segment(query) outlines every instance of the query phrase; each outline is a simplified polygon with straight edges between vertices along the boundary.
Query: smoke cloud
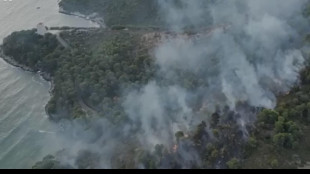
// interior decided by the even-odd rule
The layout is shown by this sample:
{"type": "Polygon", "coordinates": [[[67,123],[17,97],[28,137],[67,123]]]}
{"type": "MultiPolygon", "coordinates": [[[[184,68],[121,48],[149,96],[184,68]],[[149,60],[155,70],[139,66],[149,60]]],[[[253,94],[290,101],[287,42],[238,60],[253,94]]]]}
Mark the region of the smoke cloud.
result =
{"type": "Polygon", "coordinates": [[[133,120],[140,120],[146,137],[143,141],[154,145],[158,143],[167,143],[172,138],[167,136],[172,133],[173,125],[181,125],[187,129],[192,122],[195,114],[186,99],[191,96],[201,96],[210,111],[214,112],[216,106],[229,106],[232,110],[239,101],[248,102],[250,106],[272,108],[276,106],[276,95],[281,92],[285,92],[298,82],[298,74],[303,66],[305,60],[299,46],[306,21],[301,14],[305,1],[287,0],[279,2],[279,0],[265,0],[261,1],[251,0],[238,0],[209,2],[196,0],[192,1],[178,1],[178,6],[172,1],[161,0],[160,4],[166,12],[167,22],[175,29],[179,31],[187,25],[193,25],[197,27],[205,25],[206,11],[212,16],[212,26],[218,26],[207,33],[194,37],[179,37],[166,40],[155,49],[156,63],[161,67],[157,75],[172,83],[167,86],[152,81],[140,91],[129,95],[123,105],[127,112],[133,120]],[[188,91],[178,80],[182,78],[180,72],[190,73],[202,80],[206,84],[200,86],[194,90],[188,91]],[[176,114],[168,113],[171,108],[175,108],[176,114]]]}
{"type": "MultiPolygon", "coordinates": [[[[203,120],[208,120],[209,116],[219,108],[222,109],[228,106],[233,111],[238,102],[247,102],[250,106],[257,107],[274,108],[276,104],[276,95],[288,90],[297,83],[299,78],[298,73],[303,68],[305,61],[304,55],[300,48],[303,35],[308,24],[302,15],[302,10],[307,0],[220,0],[216,1],[196,0],[181,0],[177,1],[167,0],[158,0],[162,13],[171,29],[178,33],[176,37],[167,37],[152,51],[156,64],[160,67],[155,79],[139,89],[141,90],[132,91],[123,96],[123,107],[129,118],[129,122],[121,127],[109,124],[107,120],[97,121],[83,138],[82,134],[78,134],[79,143],[71,148],[71,154],[76,154],[79,149],[90,149],[100,155],[100,168],[112,168],[111,160],[115,154],[123,148],[122,144],[127,144],[132,142],[137,146],[152,151],[156,145],[161,144],[171,148],[176,142],[175,134],[177,131],[190,132],[192,128],[203,120]],[[190,35],[183,34],[189,27],[201,32],[190,35]],[[201,112],[202,109],[208,112],[201,112]]],[[[181,157],[185,169],[189,161],[199,162],[198,154],[194,151],[183,150],[181,157]]],[[[240,112],[239,122],[242,129],[255,120],[255,115],[240,112]]],[[[68,163],[75,165],[72,161],[68,163]]]]}

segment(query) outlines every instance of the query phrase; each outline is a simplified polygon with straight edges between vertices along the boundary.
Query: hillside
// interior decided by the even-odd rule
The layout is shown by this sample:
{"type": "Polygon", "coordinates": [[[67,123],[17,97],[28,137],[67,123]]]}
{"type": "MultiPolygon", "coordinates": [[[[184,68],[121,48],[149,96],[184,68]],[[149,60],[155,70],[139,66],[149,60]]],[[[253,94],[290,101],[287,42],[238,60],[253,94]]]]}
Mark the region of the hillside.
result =
{"type": "MultiPolygon", "coordinates": [[[[169,168],[177,169],[198,168],[209,169],[296,168],[303,167],[310,159],[310,140],[308,136],[310,125],[310,74],[309,55],[299,50],[303,46],[308,46],[310,42],[308,33],[296,34],[298,30],[292,35],[286,34],[292,24],[270,18],[262,17],[262,23],[254,23],[255,28],[264,24],[261,30],[255,31],[246,19],[245,30],[242,25],[217,25],[210,27],[210,22],[198,21],[181,26],[182,30],[173,30],[161,16],[157,1],[129,0],[62,0],[60,5],[65,11],[78,12],[89,15],[95,12],[104,17],[108,29],[72,29],[61,32],[58,36],[69,46],[64,49],[55,35],[49,34],[42,36],[37,35],[35,30],[15,32],[5,39],[1,48],[5,56],[33,70],[49,74],[53,83],[52,97],[45,109],[52,120],[58,122],[65,120],[74,121],[79,120],[86,124],[78,134],[81,140],[73,143],[77,144],[81,141],[87,145],[80,149],[65,149],[56,154],[47,156],[32,168],[73,168],[87,169],[98,168],[144,168],[148,169],[169,168]],[[276,106],[266,104],[270,98],[274,98],[276,106]],[[295,68],[302,56],[302,67],[295,68]],[[247,40],[254,30],[254,40],[247,40]]],[[[184,4],[171,1],[177,9],[187,8],[184,4]]],[[[178,19],[171,24],[177,25],[178,19]]],[[[200,4],[204,10],[204,3],[200,4]]]]}
{"type": "MultiPolygon", "coordinates": [[[[5,39],[3,46],[4,54],[11,57],[17,62],[51,74],[55,85],[52,98],[47,106],[47,110],[52,119],[56,120],[63,119],[86,118],[90,112],[85,106],[94,110],[94,114],[107,118],[119,126],[125,124],[128,119],[120,103],[124,99],[120,98],[123,89],[133,89],[147,83],[150,79],[155,78],[154,74],[156,67],[153,61],[151,51],[162,39],[169,36],[164,33],[148,31],[111,31],[100,29],[99,30],[62,32],[61,36],[70,44],[71,49],[66,49],[57,44],[46,52],[36,50],[46,50],[45,44],[41,44],[42,41],[51,42],[55,39],[48,34],[43,37],[35,34],[35,30],[15,33],[5,39]],[[27,44],[28,48],[24,51],[26,42],[20,42],[24,38],[32,40],[32,44],[27,44]],[[36,57],[36,53],[45,54],[36,57]],[[18,53],[23,55],[14,55],[18,53]]],[[[187,164],[189,168],[195,167],[210,168],[216,167],[216,161],[227,161],[221,166],[233,168],[237,166],[247,168],[295,168],[310,159],[306,152],[309,146],[308,140],[302,137],[308,132],[309,114],[309,106],[310,100],[308,96],[309,82],[309,67],[301,73],[302,85],[293,89],[288,95],[279,96],[279,104],[275,111],[263,110],[258,116],[258,121],[255,127],[249,128],[251,135],[249,142],[243,142],[242,134],[238,129],[237,123],[234,119],[234,111],[224,111],[227,113],[215,113],[211,116],[213,133],[219,138],[214,142],[209,133],[204,131],[205,123],[211,120],[205,119],[199,126],[186,136],[183,132],[175,133],[179,140],[178,148],[192,148],[199,151],[204,162],[198,166],[194,163],[187,164]],[[296,164],[290,162],[296,160],[296,155],[300,162],[296,164]],[[228,163],[231,159],[235,160],[233,164],[228,163]],[[268,153],[270,156],[263,155],[268,153]]],[[[178,151],[171,156],[168,149],[161,147],[161,156],[159,160],[156,154],[147,154],[140,158],[147,168],[155,168],[169,158],[173,164],[172,168],[180,168],[183,162],[171,160],[179,156],[178,151]],[[147,162],[145,158],[155,160],[147,162]]],[[[249,113],[260,111],[240,103],[240,109],[249,108],[249,113]]],[[[186,86],[188,80],[195,84],[191,76],[182,76],[186,86]]],[[[131,161],[125,161],[124,168],[135,168],[137,164],[125,164],[131,161]]],[[[45,163],[50,164],[49,159],[56,160],[52,158],[45,158],[45,163]]],[[[116,168],[123,167],[116,161],[116,168]]],[[[188,89],[195,89],[195,85],[188,89]]],[[[170,37],[175,37],[172,33],[170,37]]]]}

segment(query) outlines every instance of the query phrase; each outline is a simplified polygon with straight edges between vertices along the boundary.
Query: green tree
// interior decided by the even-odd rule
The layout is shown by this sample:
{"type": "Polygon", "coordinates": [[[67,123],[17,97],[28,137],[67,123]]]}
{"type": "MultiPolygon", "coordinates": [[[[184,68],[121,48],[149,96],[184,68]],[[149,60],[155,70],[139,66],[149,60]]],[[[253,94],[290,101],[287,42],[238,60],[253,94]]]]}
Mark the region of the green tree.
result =
{"type": "Polygon", "coordinates": [[[275,135],[274,134],[273,140],[274,144],[279,147],[288,148],[292,148],[294,142],[294,138],[293,138],[292,134],[288,133],[279,133],[275,135]]]}
{"type": "Polygon", "coordinates": [[[279,165],[279,163],[277,159],[273,159],[270,164],[272,168],[277,168],[279,165]]]}
{"type": "Polygon", "coordinates": [[[178,131],[175,135],[175,136],[177,140],[178,141],[185,136],[183,132],[182,131],[178,131]]]}
{"type": "Polygon", "coordinates": [[[268,109],[264,109],[263,111],[259,113],[258,118],[259,122],[262,122],[266,124],[270,124],[273,125],[277,120],[279,115],[280,114],[276,112],[276,111],[268,109]]]}
{"type": "Polygon", "coordinates": [[[241,168],[240,161],[236,158],[232,158],[231,160],[226,163],[229,169],[240,169],[241,168]]]}
{"type": "Polygon", "coordinates": [[[276,133],[280,133],[285,132],[285,118],[283,117],[279,117],[278,121],[275,123],[275,131],[276,133]]]}

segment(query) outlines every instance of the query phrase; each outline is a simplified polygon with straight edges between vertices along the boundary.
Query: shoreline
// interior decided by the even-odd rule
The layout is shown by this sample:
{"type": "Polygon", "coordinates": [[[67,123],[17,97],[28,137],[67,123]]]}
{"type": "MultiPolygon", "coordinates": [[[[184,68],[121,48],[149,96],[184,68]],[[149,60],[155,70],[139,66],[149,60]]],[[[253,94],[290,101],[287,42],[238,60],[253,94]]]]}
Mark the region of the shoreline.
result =
{"type": "Polygon", "coordinates": [[[71,12],[64,10],[61,8],[57,11],[60,13],[66,15],[78,17],[89,21],[93,22],[98,25],[99,25],[99,28],[104,28],[106,27],[104,23],[104,19],[102,18],[97,16],[97,14],[93,15],[94,16],[88,15],[89,16],[81,14],[80,14],[76,12],[71,12]]]}
{"type": "MultiPolygon", "coordinates": [[[[18,68],[24,71],[32,73],[36,75],[39,75],[42,79],[50,84],[49,90],[49,94],[52,99],[53,96],[53,92],[55,85],[53,79],[50,74],[49,74],[45,72],[37,71],[27,66],[21,64],[15,61],[15,60],[8,56],[4,54],[2,49],[0,47],[0,57],[3,61],[12,66],[16,68],[18,68]]],[[[43,107],[45,107],[45,112],[50,120],[51,118],[52,120],[52,116],[47,112],[46,108],[47,104],[43,107]]]]}
{"type": "MultiPolygon", "coordinates": [[[[24,71],[32,73],[38,75],[44,80],[50,84],[49,90],[49,93],[50,97],[49,102],[53,96],[53,92],[55,87],[55,85],[53,77],[49,74],[45,72],[40,70],[36,70],[25,65],[21,64],[17,62],[12,58],[4,54],[0,44],[0,58],[8,64],[16,68],[18,68],[24,71]]],[[[69,27],[69,29],[92,29],[105,28],[104,22],[102,18],[94,16],[88,16],[80,14],[75,14],[61,9],[57,12],[67,15],[71,16],[75,16],[92,22],[99,26],[97,27],[69,27]]],[[[53,118],[55,117],[47,112],[47,107],[48,103],[44,106],[45,112],[46,114],[51,121],[55,121],[58,122],[53,118]]],[[[60,32],[61,31],[67,26],[62,26],[64,27],[55,27],[56,30],[50,30],[53,31],[57,31],[58,28],[60,32]]]]}
{"type": "Polygon", "coordinates": [[[10,65],[15,66],[13,67],[19,68],[25,71],[33,73],[36,73],[36,71],[29,67],[24,65],[20,64],[10,57],[4,54],[2,49],[0,47],[0,56],[4,61],[10,65]]]}
{"type": "Polygon", "coordinates": [[[7,63],[17,68],[19,68],[25,71],[40,75],[44,80],[48,82],[52,82],[53,80],[50,74],[46,73],[47,72],[42,72],[39,70],[37,71],[32,68],[29,67],[25,65],[23,65],[17,62],[12,58],[4,54],[2,49],[0,47],[0,57],[7,63]]]}

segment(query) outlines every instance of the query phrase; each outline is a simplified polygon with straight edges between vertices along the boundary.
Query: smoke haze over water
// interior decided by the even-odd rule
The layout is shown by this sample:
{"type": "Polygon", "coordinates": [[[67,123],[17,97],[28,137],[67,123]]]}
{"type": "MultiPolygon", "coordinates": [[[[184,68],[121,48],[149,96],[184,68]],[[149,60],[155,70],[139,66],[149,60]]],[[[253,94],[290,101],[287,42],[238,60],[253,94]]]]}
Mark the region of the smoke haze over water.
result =
{"type": "MultiPolygon", "coordinates": [[[[104,160],[104,168],[111,167],[108,162],[114,152],[118,151],[124,137],[134,136],[138,141],[146,150],[152,150],[156,144],[163,144],[170,148],[176,141],[174,135],[179,130],[190,132],[192,127],[207,119],[208,115],[215,111],[217,107],[223,108],[227,106],[234,111],[237,102],[247,102],[250,106],[257,107],[274,108],[276,104],[276,95],[281,92],[285,92],[298,82],[298,73],[303,67],[305,59],[299,47],[308,22],[302,17],[302,10],[307,0],[220,0],[208,3],[204,0],[179,0],[176,7],[175,1],[165,0],[158,0],[159,4],[168,23],[173,30],[181,32],[188,25],[198,29],[208,23],[208,26],[224,26],[215,28],[212,33],[196,35],[196,37],[185,38],[181,37],[168,39],[154,49],[156,63],[160,68],[156,78],[137,91],[132,91],[124,97],[123,107],[131,122],[121,127],[117,127],[107,124],[105,120],[95,123],[100,131],[98,140],[90,145],[84,142],[82,147],[98,152],[104,160]],[[199,85],[192,88],[186,88],[184,84],[180,82],[182,72],[189,74],[199,79],[199,85]],[[190,104],[193,99],[197,99],[208,114],[196,111],[190,104]],[[156,79],[163,79],[167,84],[156,79]],[[135,135],[130,135],[130,132],[135,132],[135,135]]],[[[249,124],[255,119],[243,113],[241,119],[242,125],[249,124]]],[[[184,161],[198,158],[194,152],[190,154],[184,154],[184,161]]]]}

